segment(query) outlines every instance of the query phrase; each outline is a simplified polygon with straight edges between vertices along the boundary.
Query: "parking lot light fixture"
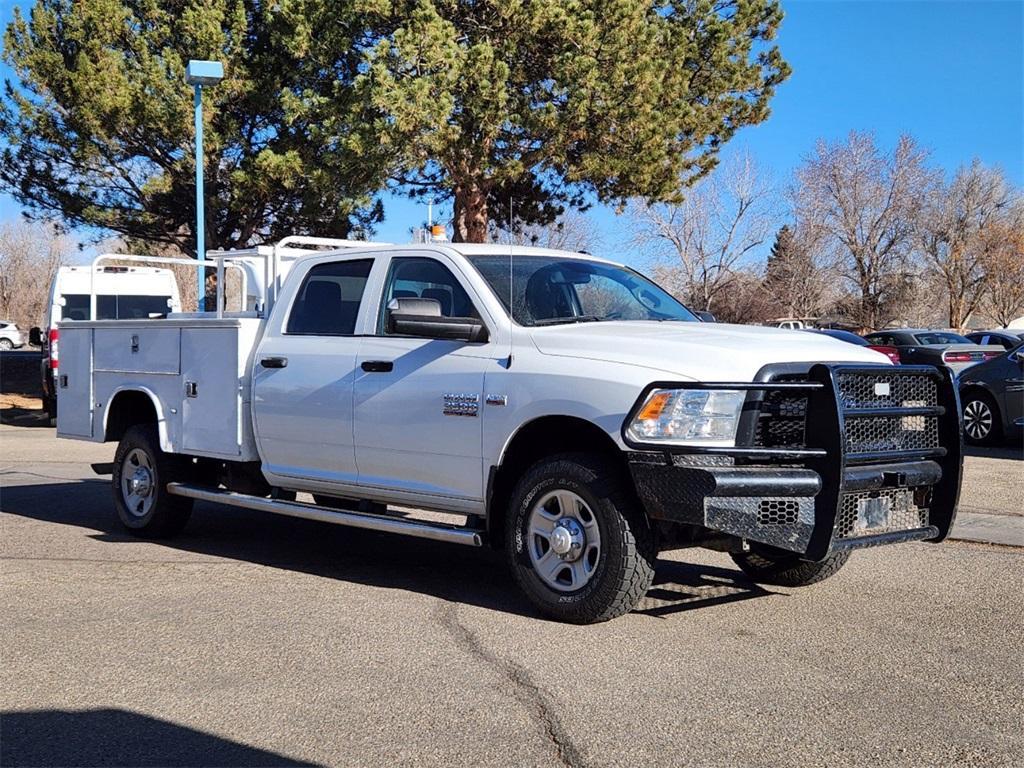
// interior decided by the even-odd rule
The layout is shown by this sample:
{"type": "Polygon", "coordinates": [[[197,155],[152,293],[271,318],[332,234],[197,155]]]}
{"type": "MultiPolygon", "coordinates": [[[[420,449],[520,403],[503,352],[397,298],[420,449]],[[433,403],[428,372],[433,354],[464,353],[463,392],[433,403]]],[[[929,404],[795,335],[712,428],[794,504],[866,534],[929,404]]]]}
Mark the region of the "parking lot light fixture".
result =
{"type": "MultiPolygon", "coordinates": [[[[196,236],[197,258],[201,264],[205,261],[205,213],[204,209],[202,92],[203,86],[213,86],[223,79],[223,66],[221,62],[202,60],[190,60],[186,69],[186,82],[194,87],[194,106],[196,161],[196,236]]],[[[205,311],[205,269],[199,267],[197,282],[197,311],[205,311]]]]}

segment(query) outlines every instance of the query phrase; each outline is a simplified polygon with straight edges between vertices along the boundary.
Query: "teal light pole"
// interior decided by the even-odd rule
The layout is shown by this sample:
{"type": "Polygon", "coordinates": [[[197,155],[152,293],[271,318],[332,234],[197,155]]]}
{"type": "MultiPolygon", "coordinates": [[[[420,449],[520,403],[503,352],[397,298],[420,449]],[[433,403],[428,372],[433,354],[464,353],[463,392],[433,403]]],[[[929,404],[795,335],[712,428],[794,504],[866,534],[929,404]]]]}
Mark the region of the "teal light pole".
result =
{"type": "MultiPolygon", "coordinates": [[[[201,60],[189,60],[186,71],[186,82],[194,87],[194,110],[196,145],[196,224],[197,258],[202,266],[205,261],[205,224],[204,193],[202,91],[203,86],[215,85],[223,79],[223,67],[220,62],[201,60]]],[[[197,311],[205,311],[205,268],[200,267],[197,271],[197,311]]]]}

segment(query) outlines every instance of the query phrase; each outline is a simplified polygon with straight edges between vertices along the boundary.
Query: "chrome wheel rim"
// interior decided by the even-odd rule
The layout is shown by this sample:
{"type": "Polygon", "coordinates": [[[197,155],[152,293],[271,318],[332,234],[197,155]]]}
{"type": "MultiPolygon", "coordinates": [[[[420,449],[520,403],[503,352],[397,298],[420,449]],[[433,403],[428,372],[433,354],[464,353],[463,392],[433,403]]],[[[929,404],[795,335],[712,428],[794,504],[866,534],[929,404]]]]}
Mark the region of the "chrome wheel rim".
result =
{"type": "Polygon", "coordinates": [[[987,404],[980,400],[971,400],[964,409],[964,429],[972,439],[984,439],[991,431],[993,424],[993,413],[987,404]]]}
{"type": "Polygon", "coordinates": [[[586,585],[597,570],[601,552],[601,540],[596,518],[589,506],[578,494],[568,490],[557,490],[543,495],[532,507],[528,518],[527,535],[527,548],[534,571],[547,586],[561,592],[575,591],[586,585]]]}
{"type": "Polygon", "coordinates": [[[121,488],[123,500],[130,514],[140,518],[146,516],[152,508],[155,498],[154,470],[151,459],[146,452],[141,449],[137,448],[128,452],[123,461],[121,471],[121,488]]]}

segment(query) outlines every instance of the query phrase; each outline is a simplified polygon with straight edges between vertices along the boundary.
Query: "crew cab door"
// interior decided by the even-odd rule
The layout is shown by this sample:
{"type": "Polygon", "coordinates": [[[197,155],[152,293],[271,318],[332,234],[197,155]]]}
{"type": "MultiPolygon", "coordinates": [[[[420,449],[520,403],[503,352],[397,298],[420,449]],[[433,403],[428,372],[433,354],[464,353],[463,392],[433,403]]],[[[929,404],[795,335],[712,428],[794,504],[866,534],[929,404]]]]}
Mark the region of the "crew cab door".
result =
{"type": "Polygon", "coordinates": [[[364,294],[376,260],[365,255],[318,261],[294,267],[306,273],[296,273],[290,279],[300,281],[297,291],[281,295],[254,360],[253,408],[254,428],[265,470],[273,474],[324,483],[355,483],[357,476],[353,445],[352,394],[360,338],[355,334],[364,306],[364,294]]]}
{"type": "Polygon", "coordinates": [[[493,344],[389,335],[385,326],[385,309],[392,298],[426,298],[440,301],[442,315],[453,317],[479,316],[479,301],[474,300],[472,288],[454,261],[437,252],[391,256],[377,310],[376,333],[362,339],[355,379],[354,405],[355,423],[355,447],[360,485],[397,491],[429,502],[431,496],[482,501],[484,494],[481,421],[484,413],[484,372],[498,356],[493,344]]]}

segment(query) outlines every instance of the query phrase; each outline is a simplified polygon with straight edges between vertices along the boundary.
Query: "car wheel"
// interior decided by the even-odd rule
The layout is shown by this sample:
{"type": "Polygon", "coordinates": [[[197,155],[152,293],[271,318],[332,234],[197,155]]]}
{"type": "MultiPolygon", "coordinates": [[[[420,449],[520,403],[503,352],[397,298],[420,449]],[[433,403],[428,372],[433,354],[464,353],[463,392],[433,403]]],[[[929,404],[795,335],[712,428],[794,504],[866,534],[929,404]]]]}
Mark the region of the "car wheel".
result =
{"type": "Polygon", "coordinates": [[[990,396],[982,392],[970,392],[963,398],[963,428],[965,437],[968,442],[981,445],[988,445],[997,441],[1001,433],[1000,419],[997,407],[990,396]]]}
{"type": "Polygon", "coordinates": [[[742,571],[755,582],[787,587],[801,587],[817,583],[837,573],[849,558],[850,551],[841,551],[828,556],[824,561],[812,562],[803,560],[797,555],[787,551],[752,543],[750,552],[730,554],[732,558],[742,571]]]}
{"type": "Polygon", "coordinates": [[[633,610],[653,582],[656,548],[653,535],[631,487],[620,468],[602,458],[583,454],[566,454],[543,460],[531,468],[515,487],[506,522],[506,553],[513,576],[527,597],[545,616],[572,623],[587,624],[609,620],[633,610]]]}
{"type": "Polygon", "coordinates": [[[0,350],[8,351],[14,348],[13,342],[7,338],[0,338],[0,350]]]}
{"type": "Polygon", "coordinates": [[[168,537],[180,532],[187,522],[192,511],[192,500],[169,494],[166,489],[167,483],[187,477],[189,469],[184,458],[178,455],[165,453],[161,450],[156,426],[151,424],[130,426],[121,440],[115,454],[112,484],[115,506],[121,522],[132,534],[152,538],[168,537]]]}

